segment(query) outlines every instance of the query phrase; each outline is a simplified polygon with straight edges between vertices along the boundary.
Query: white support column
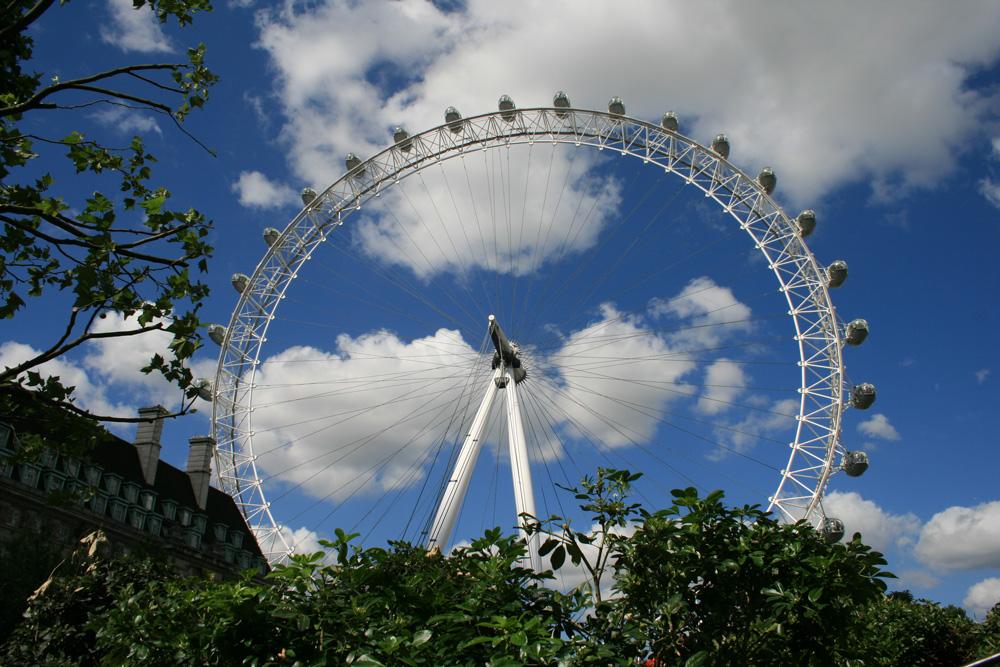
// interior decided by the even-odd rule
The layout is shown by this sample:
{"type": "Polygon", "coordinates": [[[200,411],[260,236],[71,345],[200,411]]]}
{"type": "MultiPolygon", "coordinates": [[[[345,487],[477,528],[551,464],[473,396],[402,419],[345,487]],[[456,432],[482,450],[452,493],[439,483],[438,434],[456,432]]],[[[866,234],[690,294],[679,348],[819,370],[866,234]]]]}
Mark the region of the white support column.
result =
{"type": "Polygon", "coordinates": [[[481,448],[483,433],[490,410],[498,389],[498,382],[501,378],[502,368],[497,368],[489,380],[485,395],[477,411],[461,448],[458,458],[439,505],[428,538],[427,547],[429,551],[436,547],[443,552],[447,547],[459,513],[481,448]]]}
{"type": "MultiPolygon", "coordinates": [[[[520,530],[524,532],[521,515],[525,513],[537,517],[534,499],[530,465],[514,376],[510,369],[505,369],[506,386],[505,391],[509,449],[516,508],[520,530]]],[[[540,534],[536,533],[527,539],[528,554],[531,568],[537,572],[542,571],[540,558],[538,554],[540,534]]]]}

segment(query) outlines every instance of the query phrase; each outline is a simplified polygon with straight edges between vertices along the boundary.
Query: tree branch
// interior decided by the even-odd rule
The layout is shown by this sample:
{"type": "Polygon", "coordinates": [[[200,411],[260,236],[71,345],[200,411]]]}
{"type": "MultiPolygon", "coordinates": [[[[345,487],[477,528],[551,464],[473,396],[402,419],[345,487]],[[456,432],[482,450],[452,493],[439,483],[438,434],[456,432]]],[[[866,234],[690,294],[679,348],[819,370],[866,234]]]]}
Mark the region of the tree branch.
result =
{"type": "Polygon", "coordinates": [[[147,236],[131,243],[116,245],[116,251],[120,251],[127,250],[174,235],[191,227],[195,223],[186,223],[181,226],[170,228],[158,233],[147,236]]]}
{"type": "Polygon", "coordinates": [[[133,72],[127,72],[127,74],[157,88],[167,91],[183,95],[186,92],[182,89],[162,84],[152,79],[133,72]]]}
{"type": "MultiPolygon", "coordinates": [[[[39,106],[43,99],[61,91],[71,89],[88,89],[87,84],[106,79],[123,74],[128,74],[139,71],[172,70],[186,66],[179,63],[171,64],[167,63],[124,66],[108,70],[89,76],[57,83],[42,89],[23,102],[0,109],[0,117],[18,114],[33,108],[52,108],[52,106],[39,106]]],[[[114,96],[130,99],[123,94],[114,96]]]]}
{"type": "Polygon", "coordinates": [[[87,247],[91,245],[84,241],[81,241],[75,238],[65,238],[55,237],[33,227],[22,221],[6,216],[0,216],[0,220],[36,237],[58,246],[64,244],[82,247],[87,247]]]}
{"type": "Polygon", "coordinates": [[[164,324],[161,322],[154,325],[147,326],[132,330],[115,332],[93,333],[87,333],[78,337],[73,341],[62,346],[54,345],[46,351],[14,367],[10,367],[0,373],[0,382],[12,381],[21,373],[64,354],[89,340],[117,337],[125,337],[164,329],[164,324]]]}
{"type": "Polygon", "coordinates": [[[62,346],[69,337],[75,325],[78,314],[80,309],[74,306],[71,310],[71,314],[65,331],[62,337],[57,341],[53,347],[62,346]]]}
{"type": "MultiPolygon", "coordinates": [[[[4,217],[4,221],[53,244],[58,246],[64,244],[84,247],[98,250],[98,246],[89,241],[90,237],[74,227],[78,222],[64,216],[44,213],[34,208],[7,204],[9,205],[0,205],[0,213],[10,213],[21,215],[39,217],[68,233],[74,235],[76,239],[52,237],[22,222],[12,218],[4,217]]],[[[132,244],[127,244],[123,247],[115,246],[109,251],[135,259],[171,267],[179,266],[186,267],[188,256],[172,259],[141,253],[128,249],[132,244]]],[[[144,243],[151,239],[145,239],[144,243]]]]}
{"type": "Polygon", "coordinates": [[[0,30],[0,40],[4,40],[8,33],[15,33],[20,32],[32,23],[50,7],[54,0],[39,0],[36,4],[24,14],[16,21],[1,29],[0,30]]]}
{"type": "MultiPolygon", "coordinates": [[[[122,417],[106,415],[97,415],[78,407],[71,403],[50,398],[36,392],[17,385],[10,385],[1,388],[5,390],[9,389],[19,391],[34,401],[42,403],[52,407],[66,409],[74,413],[97,421],[121,423],[136,423],[150,421],[150,417],[122,417]]],[[[192,399],[185,404],[183,400],[179,411],[154,417],[155,420],[180,417],[188,414],[196,399],[192,399]]]]}
{"type": "Polygon", "coordinates": [[[152,109],[156,109],[168,114],[172,115],[172,108],[168,105],[145,98],[114,90],[98,86],[84,85],[78,85],[71,88],[74,90],[80,90],[97,93],[120,99],[128,100],[152,109]]]}

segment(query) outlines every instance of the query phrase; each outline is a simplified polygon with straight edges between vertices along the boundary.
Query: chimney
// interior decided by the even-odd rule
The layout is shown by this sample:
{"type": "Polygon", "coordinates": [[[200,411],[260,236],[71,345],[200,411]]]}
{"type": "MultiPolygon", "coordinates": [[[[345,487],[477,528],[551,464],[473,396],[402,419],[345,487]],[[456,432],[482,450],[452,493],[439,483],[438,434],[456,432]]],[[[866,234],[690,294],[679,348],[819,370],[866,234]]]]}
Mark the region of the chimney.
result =
{"type": "Polygon", "coordinates": [[[143,476],[147,484],[153,486],[160,455],[161,445],[160,441],[163,428],[163,421],[162,417],[168,413],[164,407],[158,405],[138,409],[139,417],[143,420],[138,423],[134,443],[138,452],[139,461],[143,476]]]}
{"type": "Polygon", "coordinates": [[[211,464],[214,452],[215,442],[211,436],[195,436],[189,439],[189,454],[187,468],[187,473],[190,479],[197,505],[203,511],[206,507],[211,471],[211,464]]]}

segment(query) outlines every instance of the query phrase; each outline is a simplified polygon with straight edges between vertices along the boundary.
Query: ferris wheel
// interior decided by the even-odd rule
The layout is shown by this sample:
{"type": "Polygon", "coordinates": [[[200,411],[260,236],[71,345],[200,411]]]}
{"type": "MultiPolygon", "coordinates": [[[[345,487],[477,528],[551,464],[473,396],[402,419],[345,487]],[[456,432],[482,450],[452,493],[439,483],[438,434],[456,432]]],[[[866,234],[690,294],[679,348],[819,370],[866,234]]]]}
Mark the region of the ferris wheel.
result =
{"type": "MultiPolygon", "coordinates": [[[[627,116],[621,98],[612,98],[606,112],[574,108],[561,91],[548,107],[518,109],[506,94],[494,112],[466,118],[449,106],[443,124],[415,135],[396,127],[391,145],[366,160],[348,154],[345,174],[323,191],[303,190],[304,209],[283,229],[264,229],[265,252],[252,273],[232,276],[238,299],[228,326],[211,325],[208,335],[222,347],[214,382],[203,387],[212,400],[218,481],[237,502],[269,561],[281,562],[311,534],[329,534],[335,527],[354,528],[372,539],[405,539],[443,550],[493,525],[515,526],[521,514],[567,516],[561,490],[601,465],[646,473],[637,490],[646,501],[676,486],[735,489],[738,500],[764,503],[784,520],[808,519],[833,541],[843,536],[844,524],[823,511],[822,496],[834,473],[857,477],[869,467],[867,455],[841,444],[842,420],[847,409],[867,409],[875,400],[875,386],[846,379],[844,347],[861,344],[869,333],[865,319],[840,320],[829,293],[848,278],[845,261],[821,265],[805,243],[818,222],[811,209],[789,218],[772,198],[777,176],[766,166],[753,176],[729,162],[730,141],[721,133],[705,146],[682,134],[672,112],[655,124],[627,116]]],[[[528,543],[532,566],[541,569],[536,546],[528,543]]]]}

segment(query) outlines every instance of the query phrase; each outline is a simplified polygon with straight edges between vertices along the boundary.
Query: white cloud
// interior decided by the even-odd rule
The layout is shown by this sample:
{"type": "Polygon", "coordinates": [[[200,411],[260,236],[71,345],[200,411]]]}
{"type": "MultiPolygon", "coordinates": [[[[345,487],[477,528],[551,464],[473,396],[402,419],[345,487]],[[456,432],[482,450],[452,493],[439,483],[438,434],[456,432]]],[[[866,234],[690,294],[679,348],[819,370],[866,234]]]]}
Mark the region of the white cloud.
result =
{"type": "MultiPolygon", "coordinates": [[[[171,409],[179,408],[182,391],[157,372],[145,374],[140,370],[148,364],[155,354],[166,355],[173,336],[166,331],[150,331],[138,335],[102,338],[89,341],[85,348],[87,352],[81,364],[109,386],[120,392],[126,392],[135,400],[142,401],[144,405],[160,404],[171,409]]],[[[108,313],[106,317],[97,319],[92,328],[93,333],[106,333],[133,330],[139,327],[136,315],[126,319],[116,313],[108,313]]],[[[196,377],[214,378],[215,362],[207,357],[190,361],[188,365],[196,377]]]]}
{"type": "Polygon", "coordinates": [[[868,419],[859,423],[857,427],[859,432],[867,436],[880,439],[892,441],[898,441],[900,436],[896,428],[892,425],[884,414],[879,413],[875,413],[868,419]]]}
{"type": "Polygon", "coordinates": [[[918,558],[929,565],[947,571],[987,567],[1000,568],[1000,501],[992,501],[973,507],[952,506],[934,515],[923,527],[915,551],[918,558]]]}
{"type": "Polygon", "coordinates": [[[320,551],[327,551],[319,542],[321,538],[317,532],[304,527],[293,529],[283,526],[280,529],[282,536],[294,553],[301,554],[311,554],[320,551]]]}
{"type": "MultiPolygon", "coordinates": [[[[140,371],[156,353],[166,354],[172,335],[158,330],[133,336],[100,338],[88,341],[81,347],[82,357],[64,355],[33,368],[44,376],[58,376],[64,386],[75,386],[74,398],[76,405],[94,414],[118,417],[135,417],[139,407],[160,404],[171,410],[181,408],[182,391],[157,373],[144,374],[140,371]]],[[[38,355],[41,351],[22,343],[8,341],[0,344],[0,367],[14,366],[38,355]]],[[[96,319],[91,328],[92,333],[105,333],[135,329],[138,325],[135,316],[126,319],[116,313],[107,313],[105,317],[96,319]]],[[[196,377],[214,378],[216,362],[208,357],[190,359],[188,365],[196,377]]],[[[125,438],[129,437],[133,426],[109,421],[106,426],[125,438]]],[[[195,406],[203,409],[205,402],[198,398],[195,406]]]]}
{"type": "Polygon", "coordinates": [[[983,368],[975,372],[974,375],[979,385],[980,384],[984,384],[991,373],[991,369],[987,368],[983,368]]]}
{"type": "MultiPolygon", "coordinates": [[[[44,377],[58,376],[64,386],[72,386],[76,388],[75,395],[77,405],[94,413],[121,417],[134,416],[138,407],[118,402],[109,395],[109,387],[99,376],[95,376],[69,358],[61,357],[46,362],[32,369],[40,373],[44,377]]],[[[8,341],[0,344],[0,368],[13,367],[39,355],[42,351],[22,343],[8,341]]]]}
{"type": "Polygon", "coordinates": [[[906,1],[767,7],[744,3],[648,3],[641,7],[641,26],[633,14],[566,0],[515,13],[496,3],[474,0],[454,12],[442,10],[425,0],[406,0],[396,3],[350,3],[337,0],[303,12],[288,4],[260,17],[260,41],[278,72],[279,99],[284,101],[290,162],[299,175],[332,182],[343,170],[339,157],[350,151],[365,155],[388,143],[387,129],[403,121],[413,130],[440,124],[444,107],[453,104],[468,115],[492,108],[500,93],[509,93],[522,107],[549,103],[556,87],[564,88],[579,107],[602,107],[611,95],[622,95],[632,115],[656,120],[669,107],[681,113],[683,133],[705,140],[722,130],[732,138],[735,161],[751,170],[768,163],[777,168],[780,192],[798,202],[809,202],[845,183],[868,180],[883,196],[902,186],[934,186],[954,165],[954,157],[988,109],[988,99],[964,86],[971,72],[994,61],[999,48],[995,37],[1000,6],[984,0],[957,13],[941,3],[923,3],[918,12],[906,1]],[[648,63],[661,63],[653,86],[648,63]],[[894,35],[894,49],[883,48],[887,31],[894,35]]]}
{"type": "Polygon", "coordinates": [[[692,393],[690,388],[682,385],[680,380],[697,365],[637,316],[619,311],[611,304],[603,304],[600,319],[566,337],[561,348],[551,356],[534,364],[546,376],[541,385],[526,385],[529,391],[538,391],[538,400],[553,406],[553,413],[564,417],[563,427],[569,435],[614,447],[626,446],[635,442],[646,442],[651,438],[667,403],[692,393]],[[609,364],[608,355],[612,349],[615,359],[627,359],[631,362],[609,364]]]}
{"type": "MultiPolygon", "coordinates": [[[[291,347],[263,360],[255,379],[255,451],[265,475],[301,487],[312,496],[337,501],[356,496],[366,496],[409,485],[422,479],[424,456],[445,434],[454,405],[468,406],[470,396],[462,392],[476,354],[455,330],[440,329],[432,335],[406,342],[391,332],[377,331],[355,337],[338,335],[334,352],[306,346],[291,347]]],[[[476,405],[480,385],[476,384],[476,405]]]]}
{"type": "Polygon", "coordinates": [[[759,410],[747,411],[746,416],[733,423],[719,421],[715,433],[719,442],[726,445],[728,449],[717,447],[710,451],[708,458],[712,460],[721,460],[733,452],[740,453],[746,452],[753,448],[761,437],[769,438],[793,428],[799,411],[800,403],[797,399],[789,398],[777,400],[770,404],[762,402],[759,410]]]}
{"type": "Polygon", "coordinates": [[[100,32],[102,40],[126,52],[156,53],[171,52],[173,48],[155,15],[148,7],[134,8],[131,0],[107,0],[107,5],[111,18],[111,24],[102,27],[100,32]]]}
{"type": "Polygon", "coordinates": [[[592,156],[573,159],[563,151],[515,145],[505,154],[488,162],[483,154],[446,162],[403,180],[368,207],[378,218],[367,215],[359,221],[359,239],[369,255],[410,268],[417,276],[426,277],[445,269],[461,274],[474,266],[521,277],[538,270],[544,263],[591,247],[621,201],[620,185],[614,180],[589,177],[586,173],[597,162],[592,156]],[[541,166],[528,157],[544,152],[541,166]],[[559,197],[551,191],[564,185],[559,197]]]}
{"type": "Polygon", "coordinates": [[[292,188],[284,184],[279,184],[272,181],[259,171],[243,171],[236,182],[231,187],[232,191],[237,193],[239,197],[239,203],[243,206],[251,208],[269,209],[297,205],[298,197],[292,188]]]}
{"type": "Polygon", "coordinates": [[[979,618],[983,618],[995,605],[1000,604],[1000,578],[992,577],[983,580],[975,584],[968,589],[967,594],[963,601],[963,605],[974,615],[979,618]]]}
{"type": "Polygon", "coordinates": [[[751,308],[737,299],[730,288],[717,285],[711,278],[703,276],[691,280],[679,294],[669,299],[656,298],[649,303],[649,314],[655,318],[670,316],[683,320],[687,326],[671,334],[671,339],[677,343],[697,349],[716,347],[724,338],[750,329],[751,308]]]}
{"type": "Polygon", "coordinates": [[[891,546],[904,547],[911,545],[920,528],[920,521],[917,516],[911,513],[900,515],[887,512],[872,501],[864,498],[856,492],[841,492],[835,491],[826,495],[823,501],[824,510],[827,516],[835,517],[844,522],[845,530],[844,539],[849,541],[855,532],[860,532],[865,543],[880,551],[884,551],[891,546]]]}
{"type": "Polygon", "coordinates": [[[989,178],[985,178],[979,181],[979,192],[995,207],[1000,208],[1000,182],[995,182],[989,178]]]}
{"type": "Polygon", "coordinates": [[[161,129],[153,117],[140,111],[131,110],[116,106],[112,106],[94,113],[94,117],[98,122],[123,134],[138,133],[155,133],[162,136],[161,129]]]}
{"type": "MultiPolygon", "coordinates": [[[[355,336],[339,334],[331,351],[312,346],[291,347],[264,359],[254,378],[254,454],[272,495],[296,486],[317,499],[341,503],[412,486],[426,475],[428,452],[447,435],[447,442],[461,441],[490,372],[488,358],[480,356],[456,330],[441,329],[427,336],[408,341],[389,331],[377,330],[355,336]]],[[[697,368],[688,350],[660,334],[644,316],[618,311],[613,304],[604,304],[595,320],[564,336],[558,349],[546,356],[528,346],[521,351],[529,377],[517,387],[529,416],[525,423],[531,456],[548,460],[562,458],[566,439],[600,443],[601,447],[623,447],[651,440],[669,403],[697,394],[682,378],[697,368]]],[[[491,443],[502,433],[503,398],[498,397],[484,439],[491,443]]],[[[774,428],[770,413],[763,423],[746,426],[760,432],[774,428]]],[[[729,381],[724,363],[709,375],[729,381]]],[[[793,405],[776,404],[775,408],[795,410],[793,405]]],[[[792,422],[783,415],[779,415],[782,427],[792,422]]],[[[729,290],[711,285],[731,298],[729,290]]]]}
{"type": "Polygon", "coordinates": [[[697,402],[697,409],[704,414],[713,415],[726,411],[731,407],[730,403],[742,393],[747,381],[747,377],[740,365],[728,359],[723,358],[715,361],[705,370],[705,389],[697,402]]]}

